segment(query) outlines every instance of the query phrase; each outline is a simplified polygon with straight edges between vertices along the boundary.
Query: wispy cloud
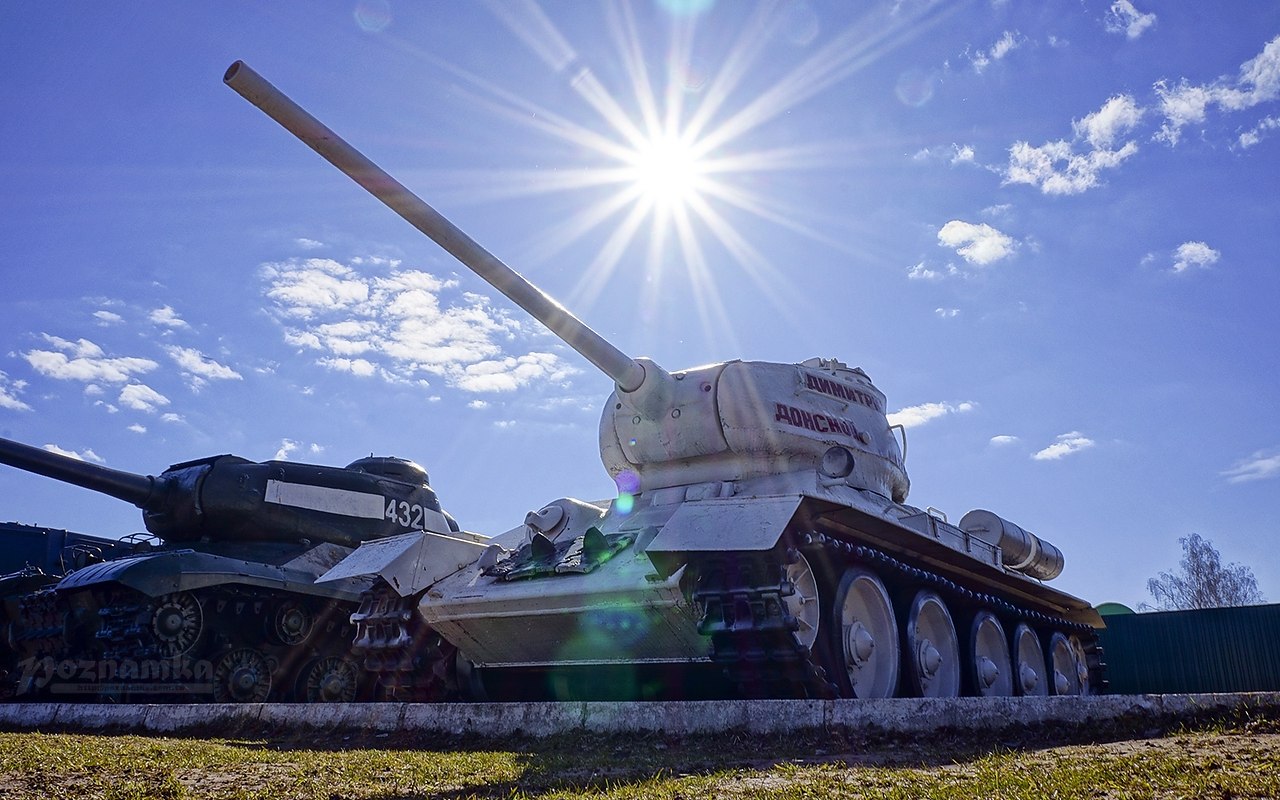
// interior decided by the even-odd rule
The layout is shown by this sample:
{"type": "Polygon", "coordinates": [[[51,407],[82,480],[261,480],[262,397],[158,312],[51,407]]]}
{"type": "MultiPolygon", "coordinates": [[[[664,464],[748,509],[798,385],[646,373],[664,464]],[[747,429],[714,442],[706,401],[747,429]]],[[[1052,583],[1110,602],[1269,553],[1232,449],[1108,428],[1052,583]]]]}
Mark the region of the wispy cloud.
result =
{"type": "Polygon", "coordinates": [[[316,363],[328,369],[400,383],[426,383],[428,378],[441,377],[452,387],[469,392],[506,392],[534,382],[559,381],[576,371],[555,354],[535,351],[509,352],[534,329],[496,308],[483,295],[457,291],[457,282],[414,270],[364,261],[380,270],[368,276],[332,259],[294,260],[263,265],[262,272],[271,311],[284,327],[285,342],[317,353],[316,363]]]}
{"type": "Polygon", "coordinates": [[[995,435],[989,441],[990,445],[998,447],[1005,447],[1015,444],[1020,441],[1019,437],[1011,435],[995,435]]]}
{"type": "Polygon", "coordinates": [[[962,145],[953,143],[948,147],[925,147],[916,152],[912,157],[912,161],[923,162],[938,162],[945,161],[953,165],[976,163],[976,149],[971,145],[962,145]]]}
{"type": "Polygon", "coordinates": [[[1107,31],[1113,33],[1123,33],[1131,40],[1137,39],[1146,31],[1156,24],[1157,18],[1156,13],[1144,13],[1138,10],[1130,0],[1114,0],[1106,16],[1104,22],[1107,31]]]}
{"type": "Polygon", "coordinates": [[[1280,98],[1280,35],[1267,42],[1260,54],[1241,65],[1238,76],[1234,79],[1224,76],[1209,84],[1193,84],[1184,79],[1175,85],[1163,80],[1154,85],[1160,101],[1160,109],[1166,120],[1154,137],[1171,145],[1179,143],[1184,127],[1205,122],[1209,108],[1214,107],[1227,112],[1244,110],[1280,98]]]}
{"type": "Polygon", "coordinates": [[[1257,451],[1249,457],[1239,461],[1229,469],[1221,473],[1231,483],[1241,483],[1271,478],[1280,477],[1280,449],[1270,451],[1257,451]]]}
{"type": "Polygon", "coordinates": [[[57,350],[32,350],[22,355],[36,371],[46,376],[61,380],[74,380],[90,383],[98,381],[109,383],[121,383],[131,380],[133,376],[149,372],[157,368],[158,363],[149,359],[134,357],[109,357],[101,347],[90,341],[82,338],[74,342],[44,333],[43,338],[57,350]]]}
{"type": "Polygon", "coordinates": [[[985,266],[1011,256],[1016,248],[1016,243],[1011,237],[984,223],[971,223],[958,220],[950,220],[939,231],[937,237],[940,244],[954,249],[966,262],[980,266],[985,266]]]}
{"type": "Polygon", "coordinates": [[[78,452],[62,448],[55,444],[49,444],[43,445],[43,449],[52,453],[82,461],[91,462],[101,464],[106,463],[104,459],[98,455],[91,449],[87,449],[78,452]]]}
{"type": "Polygon", "coordinates": [[[19,380],[11,380],[5,372],[0,371],[0,408],[4,408],[17,411],[23,411],[32,410],[30,406],[18,398],[18,393],[25,388],[27,382],[19,380]]]}
{"type": "Polygon", "coordinates": [[[1025,141],[1018,141],[1010,149],[1010,160],[1003,174],[1005,184],[1021,183],[1036,186],[1047,195],[1069,195],[1081,193],[1099,185],[1099,174],[1105,170],[1114,169],[1138,151],[1137,142],[1130,140],[1115,148],[1116,140],[1131,132],[1144,113],[1131,96],[1118,95],[1107,100],[1100,109],[1072,123],[1074,138],[1052,141],[1035,148],[1025,141]]]}
{"type": "Polygon", "coordinates": [[[1173,273],[1182,273],[1193,268],[1206,268],[1220,260],[1221,253],[1201,241],[1187,241],[1178,246],[1173,253],[1174,262],[1172,268],[1173,273]]]}
{"type": "Polygon", "coordinates": [[[976,72],[981,73],[992,63],[1003,59],[1011,52],[1021,46],[1025,40],[1015,31],[1004,31],[1001,37],[989,48],[977,51],[969,55],[970,62],[976,72]]]}
{"type": "Polygon", "coordinates": [[[935,309],[935,314],[941,318],[946,319],[955,318],[960,314],[960,310],[956,308],[944,308],[940,307],[935,309]]]}
{"type": "Polygon", "coordinates": [[[902,425],[907,428],[917,427],[938,418],[953,414],[970,412],[976,408],[976,404],[967,401],[954,404],[943,402],[927,403],[904,408],[887,415],[890,425],[902,425]]]}
{"type": "Polygon", "coordinates": [[[122,405],[135,410],[151,413],[155,411],[160,407],[170,405],[169,399],[153,389],[143,384],[134,383],[124,387],[119,396],[119,401],[122,405]]]}
{"type": "Polygon", "coordinates": [[[1033,460],[1057,460],[1095,446],[1095,442],[1077,431],[1060,434],[1054,443],[1032,455],[1033,460]]]}
{"type": "Polygon", "coordinates": [[[1243,150],[1258,144],[1265,135],[1280,128],[1280,117],[1273,116],[1262,119],[1259,123],[1249,130],[1241,133],[1238,138],[1238,144],[1243,150]]]}
{"type": "Polygon", "coordinates": [[[166,305],[150,312],[148,319],[154,324],[164,327],[176,329],[181,329],[190,328],[189,324],[180,318],[177,313],[172,307],[166,305]]]}
{"type": "Polygon", "coordinates": [[[95,311],[93,315],[99,322],[99,324],[104,326],[118,324],[123,322],[123,317],[117,313],[105,310],[95,311]]]}
{"type": "Polygon", "coordinates": [[[242,375],[233,369],[217,362],[195,349],[175,346],[165,346],[165,350],[187,378],[193,389],[200,389],[211,380],[242,380],[242,375]]]}

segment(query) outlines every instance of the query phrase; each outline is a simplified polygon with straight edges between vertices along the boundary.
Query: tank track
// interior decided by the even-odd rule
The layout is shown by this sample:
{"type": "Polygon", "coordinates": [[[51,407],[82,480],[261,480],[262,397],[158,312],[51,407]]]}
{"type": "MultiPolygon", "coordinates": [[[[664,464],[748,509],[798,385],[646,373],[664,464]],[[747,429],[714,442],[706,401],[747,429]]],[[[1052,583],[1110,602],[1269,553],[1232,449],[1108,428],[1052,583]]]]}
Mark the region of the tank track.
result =
{"type": "Polygon", "coordinates": [[[711,637],[711,658],[745,697],[794,697],[835,698],[836,686],[828,680],[824,670],[812,661],[809,648],[802,646],[795,635],[799,622],[787,613],[784,598],[791,596],[796,588],[786,579],[786,566],[766,554],[740,553],[700,561],[698,578],[693,596],[696,607],[703,609],[698,632],[711,637]]]}
{"type": "Polygon", "coordinates": [[[457,649],[428,627],[416,609],[421,596],[402,597],[380,578],[372,588],[362,593],[359,610],[350,617],[357,631],[352,651],[362,659],[362,666],[374,679],[377,691],[384,699],[414,702],[442,702],[459,698],[459,687],[456,666],[457,649]]]}
{"type": "Polygon", "coordinates": [[[846,542],[816,531],[799,535],[780,557],[778,553],[738,553],[701,560],[692,596],[696,606],[703,611],[698,630],[712,639],[711,657],[744,697],[784,697],[829,698],[840,696],[837,688],[814,658],[819,646],[803,647],[797,637],[798,621],[788,613],[784,600],[796,590],[786,576],[786,566],[803,553],[818,574],[838,575],[853,565],[861,565],[875,570],[888,585],[897,586],[897,593],[928,588],[937,592],[952,609],[988,608],[1004,619],[1027,623],[1037,630],[1050,629],[1077,634],[1084,646],[1092,693],[1105,691],[1105,665],[1096,634],[1092,627],[1018,606],[992,594],[973,590],[934,572],[904,563],[878,549],[846,542]]]}
{"type": "Polygon", "coordinates": [[[52,678],[76,685],[65,699],[152,701],[170,700],[235,702],[277,700],[308,702],[362,699],[359,668],[350,653],[350,605],[341,601],[225,586],[153,598],[125,588],[95,588],[66,594],[47,589],[22,598],[11,631],[17,653],[38,667],[29,686],[14,685],[15,695],[47,695],[52,678]]]}

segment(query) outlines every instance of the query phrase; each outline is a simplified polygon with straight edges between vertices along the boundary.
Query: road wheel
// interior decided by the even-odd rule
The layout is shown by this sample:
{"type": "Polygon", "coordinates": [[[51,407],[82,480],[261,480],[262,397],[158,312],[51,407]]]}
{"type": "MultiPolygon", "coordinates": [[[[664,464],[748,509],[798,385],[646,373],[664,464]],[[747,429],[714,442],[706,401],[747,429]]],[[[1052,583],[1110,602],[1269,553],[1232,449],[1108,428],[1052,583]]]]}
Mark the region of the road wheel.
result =
{"type": "Polygon", "coordinates": [[[1014,692],[1014,675],[1006,632],[994,614],[986,610],[976,613],[970,628],[967,666],[970,672],[969,689],[978,696],[1012,696],[1014,692]]]}
{"type": "Polygon", "coordinates": [[[900,657],[896,618],[886,589],[876,574],[862,567],[852,567],[844,573],[834,593],[829,630],[831,655],[828,659],[831,673],[844,696],[864,699],[893,697],[897,692],[900,657]]]}
{"type": "Polygon", "coordinates": [[[216,662],[213,674],[213,697],[216,702],[233,703],[266,702],[272,687],[272,668],[266,657],[257,650],[250,648],[241,648],[228,651],[216,662]]]}
{"type": "Polygon", "coordinates": [[[1046,663],[1044,653],[1038,638],[1028,625],[1024,623],[1018,625],[1013,633],[1012,646],[1014,660],[1015,680],[1015,690],[1019,696],[1046,696],[1048,692],[1048,682],[1044,676],[1046,663]]]}
{"type": "Polygon", "coordinates": [[[914,695],[925,697],[954,697],[960,694],[961,660],[957,634],[948,608],[939,595],[929,590],[922,590],[916,594],[908,610],[904,640],[908,687],[914,695]]]}

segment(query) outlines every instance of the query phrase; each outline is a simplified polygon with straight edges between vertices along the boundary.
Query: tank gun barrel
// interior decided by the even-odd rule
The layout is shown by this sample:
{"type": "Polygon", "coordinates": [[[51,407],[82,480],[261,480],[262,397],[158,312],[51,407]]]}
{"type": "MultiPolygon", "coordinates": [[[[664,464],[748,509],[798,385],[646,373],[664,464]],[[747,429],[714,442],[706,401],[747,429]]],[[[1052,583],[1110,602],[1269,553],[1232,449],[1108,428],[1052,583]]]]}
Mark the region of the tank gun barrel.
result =
{"type": "Polygon", "coordinates": [[[16,468],[106,494],[145,509],[156,497],[156,478],[113,469],[10,440],[0,438],[0,462],[16,468]]]}
{"type": "Polygon", "coordinates": [[[645,379],[645,368],[603,338],[561,305],[472,239],[446,218],[290,99],[273,85],[241,61],[231,64],[224,76],[225,83],[435,242],[500,292],[541,322],[615,382],[626,393],[638,389],[645,379]]]}

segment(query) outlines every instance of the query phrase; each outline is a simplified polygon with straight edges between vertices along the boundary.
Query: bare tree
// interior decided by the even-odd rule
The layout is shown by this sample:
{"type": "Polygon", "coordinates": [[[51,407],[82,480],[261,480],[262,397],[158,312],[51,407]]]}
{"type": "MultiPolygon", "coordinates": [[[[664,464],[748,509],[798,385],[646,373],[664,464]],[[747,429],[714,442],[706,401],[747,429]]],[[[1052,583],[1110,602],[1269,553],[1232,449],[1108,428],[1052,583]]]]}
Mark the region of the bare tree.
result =
{"type": "Polygon", "coordinates": [[[1147,587],[1159,610],[1179,610],[1250,605],[1265,602],[1251,569],[1235,563],[1223,565],[1218,551],[1197,533],[1179,540],[1184,552],[1179,573],[1161,572],[1158,577],[1147,580],[1147,587]]]}

